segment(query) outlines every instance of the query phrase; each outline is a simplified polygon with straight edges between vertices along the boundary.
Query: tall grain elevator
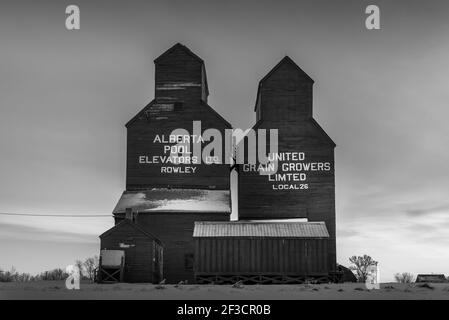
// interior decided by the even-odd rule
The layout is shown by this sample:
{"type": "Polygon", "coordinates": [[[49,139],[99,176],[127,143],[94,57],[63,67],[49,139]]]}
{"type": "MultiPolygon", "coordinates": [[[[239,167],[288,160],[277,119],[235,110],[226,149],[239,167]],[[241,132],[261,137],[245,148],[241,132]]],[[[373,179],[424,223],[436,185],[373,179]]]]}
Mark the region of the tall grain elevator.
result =
{"type": "Polygon", "coordinates": [[[241,281],[248,283],[299,283],[309,281],[323,282],[336,279],[335,196],[334,143],[313,117],[313,80],[288,57],[284,57],[259,83],[255,106],[256,124],[237,145],[238,156],[243,149],[244,159],[235,166],[238,172],[237,192],[238,204],[238,221],[230,221],[231,201],[230,165],[226,161],[232,147],[226,139],[232,126],[207,104],[208,87],[204,61],[183,45],[176,44],[155,60],[155,98],[127,123],[126,188],[113,211],[115,226],[101,236],[102,253],[111,250],[124,256],[124,281],[139,282],[166,280],[167,284],[182,281],[220,284],[241,281]],[[249,151],[267,156],[269,163],[264,163],[257,157],[255,163],[249,160],[249,151]],[[277,131],[277,139],[272,142],[270,131],[277,131]],[[211,140],[216,147],[204,157],[203,150],[211,151],[211,140]],[[275,170],[266,170],[268,165],[275,165],[275,170]]]}
{"type": "MultiPolygon", "coordinates": [[[[126,188],[113,211],[116,224],[120,224],[127,217],[126,212],[132,212],[132,223],[137,224],[140,229],[158,239],[163,247],[162,277],[168,284],[183,281],[193,282],[194,248],[192,235],[195,221],[229,221],[231,210],[229,167],[224,160],[225,154],[217,161],[208,162],[192,155],[193,141],[207,129],[216,129],[224,135],[224,130],[231,128],[230,124],[206,103],[209,93],[204,61],[184,46],[178,43],[154,60],[155,64],[155,84],[154,99],[127,123],[126,188]],[[200,123],[200,127],[194,135],[193,122],[200,123]]],[[[136,252],[134,237],[131,234],[120,241],[124,244],[126,270],[126,252],[131,247],[136,252]]],[[[141,246],[141,264],[152,263],[144,260],[148,255],[142,253],[149,249],[141,246]]],[[[131,279],[138,282],[146,281],[135,274],[131,279]]],[[[208,141],[195,141],[202,149],[208,141]]],[[[106,244],[102,244],[102,249],[107,249],[106,244]]]]}
{"type": "MultiPolygon", "coordinates": [[[[296,63],[286,56],[259,82],[255,106],[256,122],[253,128],[257,135],[258,129],[278,129],[278,151],[268,159],[277,162],[277,172],[269,175],[261,175],[259,170],[259,161],[255,167],[246,163],[239,166],[238,197],[239,220],[254,220],[258,221],[277,219],[283,221],[290,219],[300,219],[307,222],[322,222],[329,233],[325,249],[327,257],[328,272],[333,272],[336,268],[335,202],[334,153],[335,144],[313,117],[313,88],[314,80],[301,69],[296,63]]],[[[271,144],[267,143],[266,149],[269,150],[271,144]]]]}

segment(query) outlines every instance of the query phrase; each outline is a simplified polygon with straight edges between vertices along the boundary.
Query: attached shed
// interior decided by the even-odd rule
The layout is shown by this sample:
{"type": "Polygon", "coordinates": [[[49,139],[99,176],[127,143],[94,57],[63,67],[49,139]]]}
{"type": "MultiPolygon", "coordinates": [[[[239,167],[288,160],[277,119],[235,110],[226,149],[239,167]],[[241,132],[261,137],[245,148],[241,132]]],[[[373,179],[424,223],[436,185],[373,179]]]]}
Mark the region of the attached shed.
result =
{"type": "Polygon", "coordinates": [[[107,231],[100,235],[101,245],[101,250],[120,250],[124,251],[124,275],[123,280],[126,282],[138,282],[159,283],[163,278],[163,246],[160,240],[151,234],[141,228],[131,219],[125,219],[107,231]]]}
{"type": "Polygon", "coordinates": [[[125,191],[119,201],[113,212],[117,224],[126,219],[126,209],[138,212],[136,220],[137,225],[143,230],[153,235],[162,241],[164,245],[164,277],[167,283],[177,283],[181,281],[192,283],[194,279],[193,265],[194,249],[194,242],[192,237],[195,221],[228,221],[231,213],[231,196],[229,190],[174,189],[164,188],[153,188],[148,190],[130,191],[125,191]]]}
{"type": "Polygon", "coordinates": [[[327,261],[328,253],[328,241],[329,235],[324,222],[239,222],[195,222],[194,234],[195,248],[195,264],[194,268],[196,281],[200,283],[229,283],[240,281],[251,283],[300,283],[306,281],[329,281],[329,270],[327,261]]]}

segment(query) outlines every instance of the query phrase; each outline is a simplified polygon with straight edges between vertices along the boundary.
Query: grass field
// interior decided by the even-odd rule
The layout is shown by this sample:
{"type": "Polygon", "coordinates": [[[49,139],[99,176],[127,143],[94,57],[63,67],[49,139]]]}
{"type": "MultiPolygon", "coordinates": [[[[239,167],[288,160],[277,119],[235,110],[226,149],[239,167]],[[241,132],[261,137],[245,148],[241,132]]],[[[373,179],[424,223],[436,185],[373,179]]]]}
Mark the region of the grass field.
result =
{"type": "Polygon", "coordinates": [[[63,281],[40,281],[36,282],[14,283],[0,283],[0,299],[178,299],[183,300],[212,299],[226,299],[233,300],[252,299],[256,300],[267,299],[384,299],[392,300],[397,299],[449,299],[449,283],[433,284],[423,287],[417,284],[408,284],[388,283],[382,284],[379,290],[367,290],[363,284],[354,283],[309,285],[246,285],[237,288],[230,285],[219,286],[215,285],[167,285],[159,286],[151,284],[94,284],[86,282],[82,282],[79,290],[67,290],[63,281]]]}

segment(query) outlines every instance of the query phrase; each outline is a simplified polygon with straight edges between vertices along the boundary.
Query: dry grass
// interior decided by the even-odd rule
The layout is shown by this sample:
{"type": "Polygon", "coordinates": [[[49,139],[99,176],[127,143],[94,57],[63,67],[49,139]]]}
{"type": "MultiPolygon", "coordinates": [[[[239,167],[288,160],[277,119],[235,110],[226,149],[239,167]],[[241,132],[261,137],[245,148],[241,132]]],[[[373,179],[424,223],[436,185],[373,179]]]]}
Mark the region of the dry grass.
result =
{"type": "Polygon", "coordinates": [[[391,299],[449,299],[449,287],[447,283],[437,284],[381,284],[380,290],[369,290],[359,283],[332,284],[312,285],[308,284],[296,285],[243,285],[239,283],[232,285],[194,285],[181,283],[174,285],[162,283],[157,285],[149,284],[94,284],[87,282],[81,282],[81,290],[67,290],[63,281],[38,281],[25,283],[0,283],[0,299],[177,299],[192,300],[203,299],[210,300],[217,299],[244,300],[283,299],[391,299]]]}

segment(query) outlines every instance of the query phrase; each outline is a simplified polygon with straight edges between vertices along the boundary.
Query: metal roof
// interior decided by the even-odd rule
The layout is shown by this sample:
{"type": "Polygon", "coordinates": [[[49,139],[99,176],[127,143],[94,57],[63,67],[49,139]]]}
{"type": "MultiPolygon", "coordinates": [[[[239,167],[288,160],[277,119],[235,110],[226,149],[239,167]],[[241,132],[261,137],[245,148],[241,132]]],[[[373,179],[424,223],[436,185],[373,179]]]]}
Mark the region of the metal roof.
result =
{"type": "Polygon", "coordinates": [[[448,282],[444,274],[418,274],[415,282],[448,282]]]}
{"type": "Polygon", "coordinates": [[[131,208],[136,212],[143,213],[150,212],[205,212],[230,213],[231,209],[230,190],[212,190],[190,189],[177,189],[153,188],[153,189],[138,191],[125,191],[121,197],[113,211],[113,214],[125,213],[127,208],[131,208]]]}
{"type": "Polygon", "coordinates": [[[268,237],[301,238],[325,238],[330,237],[324,222],[255,222],[237,221],[235,222],[195,222],[193,237],[268,237]]]}

